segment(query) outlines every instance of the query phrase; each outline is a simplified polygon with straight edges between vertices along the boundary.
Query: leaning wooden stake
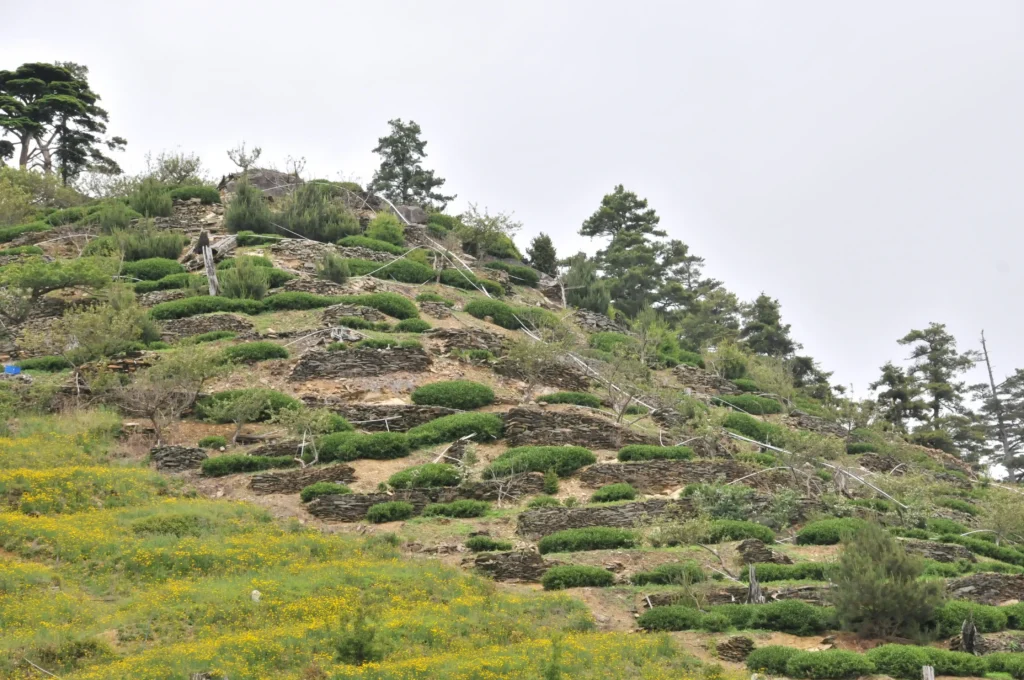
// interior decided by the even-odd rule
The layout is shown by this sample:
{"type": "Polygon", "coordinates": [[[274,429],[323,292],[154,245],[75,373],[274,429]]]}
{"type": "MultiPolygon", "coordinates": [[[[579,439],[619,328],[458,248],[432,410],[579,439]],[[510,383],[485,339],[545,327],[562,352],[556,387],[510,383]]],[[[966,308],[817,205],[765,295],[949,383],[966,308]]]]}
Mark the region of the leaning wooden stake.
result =
{"type": "Polygon", "coordinates": [[[935,671],[933,666],[922,666],[922,680],[935,680],[935,671]]]}
{"type": "Polygon", "coordinates": [[[220,287],[217,278],[212,249],[208,234],[205,230],[201,232],[196,248],[201,251],[208,280],[210,296],[217,296],[220,292],[220,287]]]}
{"type": "Polygon", "coordinates": [[[757,579],[756,574],[755,566],[752,562],[748,567],[749,582],[747,600],[747,604],[765,604],[766,598],[757,579]]]}
{"type": "Polygon", "coordinates": [[[960,641],[959,646],[959,651],[977,655],[978,653],[977,647],[978,645],[978,632],[973,619],[973,613],[968,618],[964,620],[961,629],[960,641]]]}

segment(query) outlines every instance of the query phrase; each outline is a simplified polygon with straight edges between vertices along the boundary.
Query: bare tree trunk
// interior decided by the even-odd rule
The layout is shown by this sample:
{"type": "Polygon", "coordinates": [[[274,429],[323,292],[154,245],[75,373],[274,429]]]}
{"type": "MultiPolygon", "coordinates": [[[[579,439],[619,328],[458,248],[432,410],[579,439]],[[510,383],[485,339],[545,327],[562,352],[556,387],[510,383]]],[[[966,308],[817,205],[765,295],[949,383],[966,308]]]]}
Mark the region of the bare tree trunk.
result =
{"type": "Polygon", "coordinates": [[[755,566],[752,562],[748,567],[749,582],[747,600],[747,604],[764,604],[766,601],[766,597],[763,592],[757,579],[756,574],[755,566]]]}
{"type": "Polygon", "coordinates": [[[1009,475],[1013,476],[1013,453],[1010,448],[1007,437],[1001,404],[998,398],[997,388],[994,379],[988,351],[983,329],[981,335],[981,343],[991,388],[993,403],[996,412],[1000,441],[1003,447],[1004,465],[1009,475]]]}
{"type": "Polygon", "coordinates": [[[209,296],[216,296],[220,294],[220,288],[216,273],[212,249],[207,231],[201,232],[197,246],[200,250],[203,258],[206,274],[208,279],[209,291],[209,296]]]}
{"type": "Polygon", "coordinates": [[[28,165],[32,136],[26,133],[26,134],[20,136],[19,141],[21,145],[21,149],[19,157],[19,166],[22,171],[26,170],[28,165]]]}

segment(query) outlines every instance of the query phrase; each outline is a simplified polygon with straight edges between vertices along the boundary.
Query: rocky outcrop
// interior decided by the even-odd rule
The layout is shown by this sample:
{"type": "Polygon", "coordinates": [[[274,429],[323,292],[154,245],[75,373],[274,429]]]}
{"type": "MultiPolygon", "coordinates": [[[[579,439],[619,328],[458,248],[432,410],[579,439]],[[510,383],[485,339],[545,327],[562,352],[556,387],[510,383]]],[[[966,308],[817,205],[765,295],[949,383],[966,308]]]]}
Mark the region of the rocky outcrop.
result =
{"type": "Polygon", "coordinates": [[[396,207],[398,211],[404,219],[410,225],[423,225],[427,224],[429,215],[423,207],[415,205],[401,205],[396,207]]]}
{"type": "MultiPolygon", "coordinates": [[[[794,599],[817,605],[824,605],[828,603],[830,586],[822,585],[775,588],[765,587],[762,583],[762,590],[768,601],[776,601],[794,599]]],[[[709,606],[727,604],[743,604],[746,600],[749,588],[745,585],[738,585],[702,592],[703,603],[709,606]]],[[[685,601],[693,596],[682,589],[648,593],[642,599],[645,606],[667,606],[685,601]]]]}
{"type": "Polygon", "coordinates": [[[626,528],[648,524],[658,519],[668,517],[685,517],[692,513],[689,502],[664,499],[651,499],[651,500],[608,506],[578,507],[571,508],[561,507],[538,508],[520,513],[518,519],[517,534],[530,537],[539,537],[567,529],[601,526],[626,528]]]}
{"type": "Polygon", "coordinates": [[[299,268],[314,271],[317,264],[326,254],[338,254],[339,248],[334,244],[302,239],[285,238],[272,244],[268,249],[275,257],[296,262],[299,268]]]}
{"type": "Polygon", "coordinates": [[[785,420],[786,425],[792,428],[810,431],[818,434],[834,436],[845,440],[849,433],[838,423],[819,417],[799,412],[793,412],[785,420]]]}
{"type": "Polygon", "coordinates": [[[466,560],[464,564],[472,567],[498,581],[525,582],[538,582],[546,571],[557,563],[545,560],[538,552],[531,550],[505,552],[486,552],[477,554],[466,560]]]}
{"type": "Polygon", "coordinates": [[[297,493],[307,486],[319,482],[329,482],[348,483],[355,479],[354,469],[350,465],[340,464],[318,467],[311,467],[280,472],[257,474],[250,477],[249,488],[258,494],[297,493]]]}
{"type": "Polygon", "coordinates": [[[787,564],[792,564],[793,560],[788,555],[774,550],[758,539],[746,539],[739,543],[736,548],[742,564],[757,564],[764,563],[787,564]]]}
{"type": "Polygon", "coordinates": [[[947,582],[947,590],[950,596],[955,599],[964,599],[987,605],[997,605],[1024,600],[1024,575],[1016,575],[981,572],[954,579],[947,582]]]}
{"type": "Polygon", "coordinates": [[[346,303],[341,303],[323,309],[321,316],[322,320],[325,325],[338,325],[341,319],[356,317],[368,322],[378,322],[387,320],[387,316],[373,308],[361,305],[346,303]]]}
{"type": "Polygon", "coordinates": [[[196,316],[165,321],[162,328],[162,338],[169,340],[184,338],[199,334],[216,331],[229,331],[241,334],[251,332],[254,328],[251,322],[232,314],[210,314],[212,315],[196,316]]]}
{"type": "Polygon", "coordinates": [[[906,465],[901,465],[901,461],[893,457],[876,453],[869,452],[857,456],[857,461],[861,467],[869,471],[900,476],[904,475],[907,469],[906,465]]]}
{"type": "Polygon", "coordinates": [[[477,329],[453,328],[435,328],[427,331],[422,334],[425,339],[439,341],[444,351],[449,352],[456,349],[467,350],[479,349],[488,350],[496,354],[501,353],[504,343],[504,338],[500,335],[488,331],[477,329]]]}
{"type": "MultiPolygon", "coordinates": [[[[271,199],[280,198],[292,192],[298,185],[302,184],[302,180],[293,174],[270,169],[250,168],[247,174],[249,183],[262,191],[264,196],[271,199]]],[[[232,173],[222,178],[218,187],[219,191],[235,194],[239,182],[242,178],[242,173],[232,173]]]]}
{"type": "Polygon", "coordinates": [[[432,318],[440,320],[451,318],[453,315],[450,307],[441,302],[429,301],[419,302],[421,311],[432,318]]]}
{"type": "Polygon", "coordinates": [[[281,288],[282,291],[289,292],[303,292],[318,295],[331,296],[352,294],[353,292],[349,287],[323,279],[308,277],[297,277],[286,282],[281,288]]]}
{"type": "Polygon", "coordinates": [[[395,347],[387,349],[357,348],[335,351],[312,350],[302,356],[289,377],[292,381],[302,381],[316,379],[375,376],[398,372],[422,372],[428,369],[431,364],[430,356],[421,347],[395,347]]]}
{"type": "Polygon", "coordinates": [[[310,406],[328,408],[340,414],[359,429],[369,431],[398,431],[403,432],[425,423],[441,417],[454,414],[456,410],[438,406],[399,404],[346,403],[308,398],[303,400],[310,406]]]}
{"type": "Polygon", "coordinates": [[[148,308],[159,304],[184,298],[190,295],[190,291],[183,289],[170,289],[168,290],[157,290],[137,295],[137,300],[140,306],[148,308]]]}
{"type": "Polygon", "coordinates": [[[715,394],[738,394],[742,391],[733,383],[710,372],[689,364],[678,364],[673,371],[676,377],[683,386],[691,388],[697,392],[715,394]]]}
{"type": "Polygon", "coordinates": [[[536,445],[572,445],[595,449],[617,450],[628,443],[657,443],[655,439],[624,427],[585,408],[568,406],[558,407],[523,406],[511,409],[506,416],[506,436],[509,446],[536,445]]]}
{"type": "MultiPolygon", "coordinates": [[[[569,391],[588,391],[591,386],[591,380],[581,369],[565,360],[550,361],[540,372],[540,384],[558,388],[569,391]]],[[[517,380],[526,380],[526,375],[515,361],[506,358],[495,363],[493,367],[494,373],[517,380]]]]}
{"type": "Polygon", "coordinates": [[[920,555],[926,558],[939,562],[950,563],[962,560],[976,563],[977,559],[970,550],[963,546],[955,544],[905,538],[899,538],[906,552],[920,555]]]}
{"type": "Polygon", "coordinates": [[[751,638],[744,636],[733,636],[715,646],[719,659],[739,663],[744,662],[749,655],[755,648],[755,643],[751,638]]]}
{"type": "MultiPolygon", "coordinates": [[[[578,476],[581,482],[590,487],[599,487],[610,483],[627,482],[640,491],[650,493],[672,489],[695,483],[711,483],[732,481],[755,472],[756,468],[733,460],[723,459],[702,460],[662,460],[635,462],[594,464],[584,469],[578,476]]],[[[759,476],[761,481],[768,481],[774,474],[767,473],[759,476]]],[[[785,479],[776,476],[771,481],[785,483],[785,479]]]]}
{"type": "Polygon", "coordinates": [[[199,468],[208,456],[204,449],[180,446],[161,446],[150,449],[150,457],[158,471],[175,472],[199,468]]]}
{"type": "Polygon", "coordinates": [[[577,324],[583,329],[589,332],[616,332],[625,334],[629,333],[628,329],[612,320],[608,316],[591,311],[582,309],[578,309],[573,312],[573,317],[577,324]]]}
{"type": "Polygon", "coordinates": [[[385,252],[362,247],[343,246],[339,246],[337,250],[338,254],[345,258],[352,258],[375,262],[386,263],[390,262],[396,259],[395,255],[385,252]]]}

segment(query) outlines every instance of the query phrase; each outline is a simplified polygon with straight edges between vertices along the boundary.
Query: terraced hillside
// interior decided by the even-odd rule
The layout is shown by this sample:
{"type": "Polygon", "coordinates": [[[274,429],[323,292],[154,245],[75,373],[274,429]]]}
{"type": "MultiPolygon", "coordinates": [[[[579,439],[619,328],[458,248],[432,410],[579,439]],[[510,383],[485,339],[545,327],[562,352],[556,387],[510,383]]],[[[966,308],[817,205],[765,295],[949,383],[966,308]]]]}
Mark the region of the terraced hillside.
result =
{"type": "Polygon", "coordinates": [[[410,225],[366,194],[345,213],[369,233],[399,235],[390,242],[352,233],[334,243],[250,232],[225,223],[219,194],[174,201],[171,216],[75,241],[91,225],[89,209],[16,232],[4,253],[3,282],[30,290],[25,313],[11,325],[4,350],[23,371],[2,383],[10,435],[0,441],[0,547],[0,667],[9,677],[122,678],[653,678],[766,672],[793,677],[917,676],[929,664],[941,675],[1023,674],[1024,540],[1018,536],[1020,489],[986,479],[953,455],[915,445],[868,423],[840,400],[820,399],[767,369],[729,380],[725,352],[688,353],[641,326],[564,306],[557,283],[511,258],[471,257],[454,243],[443,219],[403,209],[410,225]],[[916,557],[912,582],[931,585],[935,601],[915,645],[891,645],[905,630],[856,636],[836,598],[846,591],[842,545],[868,526],[882,527],[881,543],[916,557]],[[196,244],[211,242],[222,295],[211,296],[196,244]],[[971,620],[979,636],[961,635],[971,620]]]}

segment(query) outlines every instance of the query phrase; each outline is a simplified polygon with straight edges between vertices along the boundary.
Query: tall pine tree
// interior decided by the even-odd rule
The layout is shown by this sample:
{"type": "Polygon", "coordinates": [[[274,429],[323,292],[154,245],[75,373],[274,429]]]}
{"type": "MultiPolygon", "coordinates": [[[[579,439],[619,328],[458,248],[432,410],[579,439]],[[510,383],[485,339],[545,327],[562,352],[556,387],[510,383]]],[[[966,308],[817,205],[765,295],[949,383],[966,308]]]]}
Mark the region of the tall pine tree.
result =
{"type": "Polygon", "coordinates": [[[932,427],[938,428],[943,409],[953,411],[962,404],[966,389],[965,383],[956,379],[972,367],[977,359],[976,353],[972,351],[962,353],[958,352],[955,338],[946,329],[945,324],[933,323],[923,330],[912,330],[905,336],[898,340],[899,344],[912,346],[910,358],[914,363],[911,370],[922,380],[924,389],[929,396],[928,405],[932,427]]]}
{"type": "Polygon", "coordinates": [[[914,373],[905,371],[891,362],[887,362],[881,369],[881,377],[868,387],[873,390],[881,390],[876,397],[883,418],[898,432],[907,432],[907,419],[921,419],[926,408],[925,402],[921,400],[922,388],[914,373]]]}
{"type": "Polygon", "coordinates": [[[780,302],[762,293],[754,302],[744,307],[745,323],[740,333],[740,338],[752,352],[775,357],[788,357],[800,346],[790,337],[790,324],[782,324],[780,302]]]}
{"type": "Polygon", "coordinates": [[[422,162],[426,156],[425,150],[426,142],[420,138],[422,128],[412,120],[407,124],[400,119],[389,120],[391,133],[378,139],[378,146],[372,151],[381,156],[381,165],[374,175],[368,187],[370,191],[381,193],[390,200],[398,204],[414,204],[435,207],[441,211],[456,195],[443,195],[438,189],[445,184],[444,178],[436,177],[433,170],[427,170],[422,167],[422,162]]]}
{"type": "Polygon", "coordinates": [[[557,276],[557,257],[555,247],[550,236],[540,232],[531,242],[526,252],[529,264],[535,269],[550,276],[557,276]]]}

